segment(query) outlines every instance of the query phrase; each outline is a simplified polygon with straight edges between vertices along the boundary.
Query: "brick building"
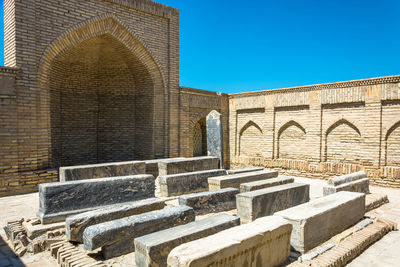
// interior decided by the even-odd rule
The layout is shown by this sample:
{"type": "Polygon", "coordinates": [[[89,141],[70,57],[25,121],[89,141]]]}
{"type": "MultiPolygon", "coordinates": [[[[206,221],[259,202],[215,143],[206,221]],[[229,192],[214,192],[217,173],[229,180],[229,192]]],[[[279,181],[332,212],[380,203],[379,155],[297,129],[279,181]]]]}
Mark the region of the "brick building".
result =
{"type": "Polygon", "coordinates": [[[316,172],[329,175],[367,166],[375,178],[387,177],[393,186],[398,184],[400,159],[400,100],[399,76],[297,88],[229,95],[182,87],[179,83],[179,10],[148,0],[73,0],[67,1],[45,0],[4,0],[5,24],[5,66],[0,69],[0,196],[35,191],[38,183],[56,181],[58,166],[130,160],[202,155],[206,153],[205,116],[214,109],[222,114],[225,139],[224,150],[226,165],[262,165],[295,170],[302,173],[316,172]]]}

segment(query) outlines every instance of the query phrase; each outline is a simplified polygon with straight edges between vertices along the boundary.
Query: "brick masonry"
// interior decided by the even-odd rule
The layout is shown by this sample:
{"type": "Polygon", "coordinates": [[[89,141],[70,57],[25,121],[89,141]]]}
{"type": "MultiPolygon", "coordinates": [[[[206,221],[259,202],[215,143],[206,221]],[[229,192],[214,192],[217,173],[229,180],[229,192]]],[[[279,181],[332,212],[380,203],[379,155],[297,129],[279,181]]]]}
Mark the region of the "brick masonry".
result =
{"type": "Polygon", "coordinates": [[[188,157],[204,155],[207,150],[205,139],[205,118],[210,111],[215,110],[222,114],[223,124],[225,166],[262,166],[281,169],[286,173],[324,178],[356,170],[366,170],[372,182],[400,188],[400,76],[229,95],[179,86],[179,10],[148,0],[72,0],[68,1],[48,0],[5,0],[5,67],[0,67],[0,196],[36,191],[39,183],[57,181],[57,167],[64,166],[132,160],[143,160],[181,156],[188,157]]]}

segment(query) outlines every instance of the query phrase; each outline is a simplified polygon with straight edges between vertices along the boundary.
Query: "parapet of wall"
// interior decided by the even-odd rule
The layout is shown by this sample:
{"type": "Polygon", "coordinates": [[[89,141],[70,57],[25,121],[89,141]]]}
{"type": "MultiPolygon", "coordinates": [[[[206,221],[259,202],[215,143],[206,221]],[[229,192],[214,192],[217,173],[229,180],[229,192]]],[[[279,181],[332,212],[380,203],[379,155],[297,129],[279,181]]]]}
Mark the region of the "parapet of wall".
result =
{"type": "Polygon", "coordinates": [[[223,122],[224,156],[225,166],[229,166],[230,161],[229,158],[229,128],[228,124],[229,122],[228,95],[220,93],[184,87],[180,87],[180,119],[181,123],[180,140],[180,144],[181,156],[191,157],[200,155],[202,154],[196,154],[196,145],[199,142],[203,142],[203,155],[206,155],[206,147],[204,143],[206,139],[204,135],[206,134],[205,123],[206,116],[213,110],[215,110],[221,113],[223,122]],[[199,137],[200,134],[203,138],[199,137]]]}
{"type": "Polygon", "coordinates": [[[328,177],[333,175],[351,172],[360,169],[366,169],[373,181],[399,186],[400,173],[397,168],[400,164],[400,76],[385,77],[282,89],[236,94],[230,95],[229,105],[230,119],[229,124],[231,161],[231,165],[251,165],[292,170],[302,173],[318,173],[319,177],[328,177]]]}

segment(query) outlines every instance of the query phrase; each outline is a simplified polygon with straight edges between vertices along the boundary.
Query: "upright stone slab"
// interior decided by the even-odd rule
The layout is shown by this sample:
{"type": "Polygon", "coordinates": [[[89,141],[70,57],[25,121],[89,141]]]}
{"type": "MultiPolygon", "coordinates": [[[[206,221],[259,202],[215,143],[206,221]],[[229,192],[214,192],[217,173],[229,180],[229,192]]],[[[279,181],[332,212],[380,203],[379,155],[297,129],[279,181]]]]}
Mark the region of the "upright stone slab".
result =
{"type": "Polygon", "coordinates": [[[195,215],[192,208],[183,205],[170,208],[166,208],[162,210],[153,211],[120,219],[94,225],[86,228],[83,234],[84,244],[84,250],[93,250],[102,247],[103,256],[107,259],[129,253],[134,251],[134,242],[135,238],[155,232],[194,221],[195,219],[195,215]]]}
{"type": "Polygon", "coordinates": [[[310,250],[351,226],[355,224],[363,218],[365,211],[365,194],[361,193],[347,192],[343,191],[335,194],[316,199],[301,205],[275,213],[275,215],[283,217],[293,225],[293,232],[291,238],[291,246],[296,250],[302,253],[305,253],[310,250]]]}
{"type": "Polygon", "coordinates": [[[239,192],[239,190],[235,188],[226,188],[217,190],[199,193],[183,195],[179,197],[179,205],[186,205],[192,207],[198,215],[214,212],[219,212],[224,211],[231,210],[236,208],[236,196],[239,192]]]}
{"type": "Polygon", "coordinates": [[[136,175],[132,176],[117,177],[64,182],[48,183],[39,185],[39,209],[38,216],[41,220],[43,224],[47,224],[64,221],[68,215],[69,216],[88,211],[101,208],[109,205],[134,201],[154,197],[155,189],[154,177],[151,175],[136,175]]]}
{"type": "Polygon", "coordinates": [[[208,114],[206,118],[207,130],[207,145],[208,155],[211,156],[218,157],[220,161],[221,167],[222,169],[224,165],[223,140],[222,115],[216,111],[214,110],[208,114]]]}
{"type": "Polygon", "coordinates": [[[251,223],[234,227],[204,238],[189,242],[181,245],[173,249],[168,256],[168,266],[173,267],[234,266],[280,266],[288,259],[290,252],[290,238],[292,227],[286,220],[275,216],[269,216],[257,220],[251,223]]]}
{"type": "Polygon", "coordinates": [[[226,170],[222,169],[217,169],[215,170],[211,170],[192,172],[188,173],[174,174],[163,176],[158,177],[160,185],[161,196],[166,197],[199,192],[208,191],[209,188],[208,183],[208,178],[211,177],[226,175],[226,170]]]}
{"type": "Polygon", "coordinates": [[[295,182],[293,177],[285,176],[281,176],[281,175],[276,178],[269,179],[252,182],[240,184],[240,192],[242,193],[249,192],[257,190],[285,184],[291,183],[295,182]]]}
{"type": "Polygon", "coordinates": [[[141,161],[128,161],[124,162],[119,162],[87,165],[64,167],[59,168],[59,176],[61,182],[99,178],[115,177],[128,176],[142,174],[146,174],[146,167],[145,162],[141,161]]]}
{"type": "Polygon", "coordinates": [[[159,210],[164,208],[165,204],[163,200],[156,198],[151,198],[143,200],[136,201],[124,204],[116,204],[111,206],[107,208],[99,209],[83,213],[73,216],[67,218],[65,223],[67,239],[70,241],[83,242],[83,233],[86,228],[93,225],[122,218],[155,210],[159,210]]]}
{"type": "Polygon", "coordinates": [[[327,186],[323,187],[323,195],[325,196],[336,193],[342,191],[357,192],[369,194],[369,180],[366,175],[364,171],[359,172],[345,175],[329,179],[327,186]]]}
{"type": "Polygon", "coordinates": [[[201,157],[183,158],[179,158],[167,159],[163,160],[158,163],[159,173],[160,176],[164,176],[166,175],[182,173],[199,171],[208,170],[219,169],[219,158],[215,157],[207,156],[203,156],[201,157]]]}
{"type": "Polygon", "coordinates": [[[214,216],[193,222],[143,236],[135,239],[135,256],[136,266],[146,267],[155,266],[167,266],[167,261],[168,255],[172,249],[182,244],[208,236],[229,228],[239,225],[240,221],[238,217],[227,214],[220,214],[214,216]]]}
{"type": "Polygon", "coordinates": [[[243,173],[232,175],[230,175],[215,177],[208,178],[209,190],[216,190],[224,188],[235,188],[240,189],[240,184],[267,179],[274,178],[278,176],[278,171],[273,171],[266,170],[260,171],[243,173]]]}
{"type": "Polygon", "coordinates": [[[258,218],[271,215],[278,211],[280,211],[309,201],[309,184],[292,183],[288,184],[285,184],[263,189],[239,194],[236,197],[238,215],[241,219],[241,223],[248,223],[253,221],[258,218]]]}
{"type": "Polygon", "coordinates": [[[244,173],[249,172],[261,171],[265,169],[261,167],[254,167],[252,168],[235,169],[227,170],[227,174],[231,175],[236,174],[244,173]]]}

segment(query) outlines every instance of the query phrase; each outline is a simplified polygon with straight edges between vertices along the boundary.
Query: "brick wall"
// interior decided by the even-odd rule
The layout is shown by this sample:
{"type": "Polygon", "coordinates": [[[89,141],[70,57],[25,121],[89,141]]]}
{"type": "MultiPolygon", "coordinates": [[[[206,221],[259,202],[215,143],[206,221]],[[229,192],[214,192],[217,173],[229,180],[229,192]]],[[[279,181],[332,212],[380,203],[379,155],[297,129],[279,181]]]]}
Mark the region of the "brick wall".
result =
{"type": "Polygon", "coordinates": [[[232,166],[262,166],[279,169],[287,173],[324,178],[363,169],[367,171],[373,182],[393,186],[400,186],[399,160],[400,154],[400,75],[381,78],[281,89],[230,95],[230,120],[229,124],[231,161],[232,166]]]}

